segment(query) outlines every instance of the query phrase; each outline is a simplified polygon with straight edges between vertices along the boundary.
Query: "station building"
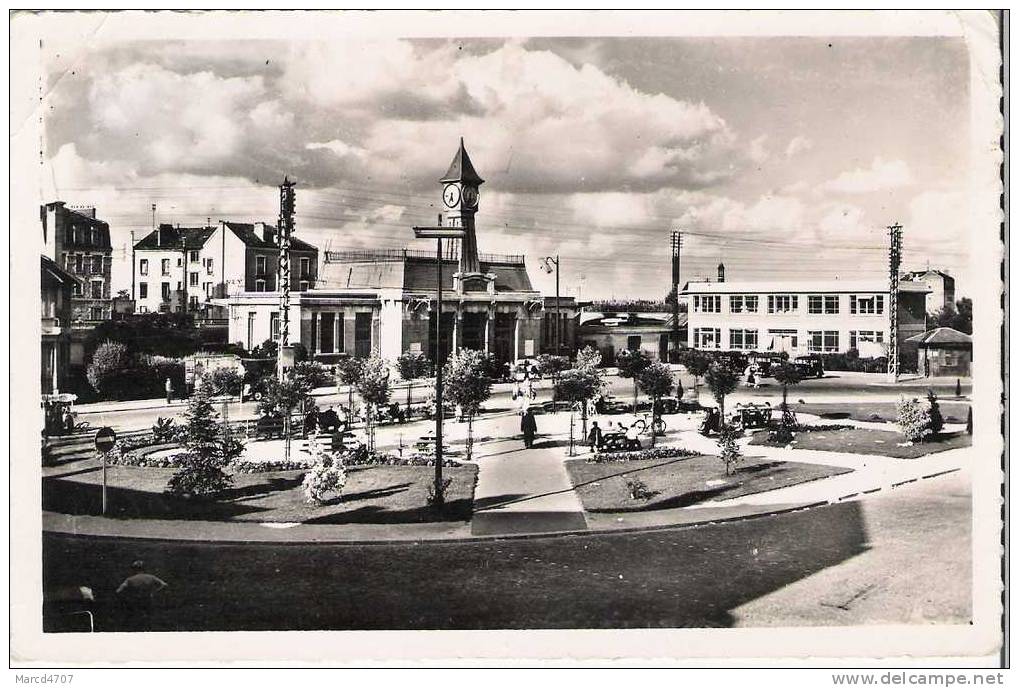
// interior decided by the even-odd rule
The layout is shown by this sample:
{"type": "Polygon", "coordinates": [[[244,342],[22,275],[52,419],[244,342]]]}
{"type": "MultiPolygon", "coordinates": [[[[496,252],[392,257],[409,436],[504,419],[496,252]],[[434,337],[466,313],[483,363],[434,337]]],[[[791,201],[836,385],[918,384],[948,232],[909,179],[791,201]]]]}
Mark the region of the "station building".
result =
{"type": "MultiPolygon", "coordinates": [[[[344,356],[366,357],[375,352],[389,360],[408,350],[435,358],[437,280],[437,252],[405,249],[370,249],[325,252],[320,279],[311,289],[291,294],[290,322],[300,325],[291,328],[290,344],[302,344],[314,358],[328,363],[344,356]]],[[[442,359],[461,347],[484,351],[504,363],[556,351],[556,298],[543,296],[531,283],[525,255],[498,255],[479,252],[475,218],[480,206],[480,187],[485,181],[477,174],[462,141],[445,175],[439,180],[444,211],[439,217],[440,226],[463,228],[464,239],[445,242],[442,258],[442,359]]],[[[268,339],[279,337],[279,293],[244,291],[222,301],[228,308],[229,339],[249,349],[268,339]]],[[[572,296],[557,300],[563,353],[573,351],[577,308],[572,296]]]]}

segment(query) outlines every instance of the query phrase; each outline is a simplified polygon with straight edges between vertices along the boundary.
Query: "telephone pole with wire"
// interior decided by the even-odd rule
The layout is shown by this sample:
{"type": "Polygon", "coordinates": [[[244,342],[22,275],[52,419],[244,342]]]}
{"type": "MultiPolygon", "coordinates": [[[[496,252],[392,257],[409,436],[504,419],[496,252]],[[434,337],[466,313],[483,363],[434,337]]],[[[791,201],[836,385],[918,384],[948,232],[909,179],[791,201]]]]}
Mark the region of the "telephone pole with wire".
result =
{"type": "Polygon", "coordinates": [[[673,351],[678,353],[681,345],[680,338],[679,315],[680,272],[681,264],[682,232],[674,230],[671,235],[672,275],[673,293],[674,301],[672,305],[673,320],[672,327],[672,344],[673,351]]]}
{"type": "Polygon", "coordinates": [[[902,226],[897,223],[888,226],[889,234],[889,333],[888,356],[888,374],[891,382],[898,382],[900,370],[898,332],[898,294],[899,290],[902,244],[902,226]]]}
{"type": "Polygon", "coordinates": [[[285,369],[284,351],[289,345],[290,277],[290,259],[291,235],[293,231],[295,206],[295,184],[285,177],[284,182],[280,186],[280,207],[279,226],[277,236],[279,251],[277,279],[280,297],[279,306],[279,328],[277,359],[277,377],[282,381],[285,369]]]}

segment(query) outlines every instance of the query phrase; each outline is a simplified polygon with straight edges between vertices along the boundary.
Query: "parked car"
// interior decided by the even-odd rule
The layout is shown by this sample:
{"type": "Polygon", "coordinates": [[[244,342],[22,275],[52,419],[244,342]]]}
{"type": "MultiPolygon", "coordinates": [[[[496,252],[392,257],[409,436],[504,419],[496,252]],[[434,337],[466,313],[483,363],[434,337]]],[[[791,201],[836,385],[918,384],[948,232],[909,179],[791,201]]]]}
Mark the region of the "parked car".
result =
{"type": "Polygon", "coordinates": [[[729,424],[739,430],[765,428],[769,427],[772,421],[772,416],[773,410],[770,404],[747,403],[745,404],[737,404],[733,410],[729,413],[729,424]]]}
{"type": "Polygon", "coordinates": [[[760,376],[765,377],[770,377],[772,367],[781,363],[783,359],[780,355],[772,353],[762,353],[757,352],[750,354],[747,358],[748,364],[756,364],[758,368],[760,376]]]}
{"type": "Polygon", "coordinates": [[[801,356],[793,359],[792,363],[800,370],[802,377],[806,378],[810,377],[821,378],[825,375],[822,362],[820,357],[816,356],[801,356]]]}

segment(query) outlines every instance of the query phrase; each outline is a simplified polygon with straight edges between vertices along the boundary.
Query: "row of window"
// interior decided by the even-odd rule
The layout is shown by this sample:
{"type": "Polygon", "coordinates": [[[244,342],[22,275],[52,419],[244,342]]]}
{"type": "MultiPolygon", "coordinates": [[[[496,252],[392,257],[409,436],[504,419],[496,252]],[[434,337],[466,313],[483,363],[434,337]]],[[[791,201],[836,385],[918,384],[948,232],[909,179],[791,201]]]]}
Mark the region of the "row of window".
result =
{"type": "MultiPolygon", "coordinates": [[[[255,256],[255,275],[264,277],[267,273],[267,256],[255,256]]],[[[311,262],[309,257],[301,257],[300,262],[300,277],[311,277],[311,262]]],[[[201,264],[207,275],[212,275],[214,270],[214,259],[210,257],[201,259],[201,264]]],[[[161,276],[170,276],[171,258],[161,258],[160,263],[161,276]]],[[[140,275],[146,277],[149,273],[149,259],[143,258],[138,261],[140,275]]],[[[190,251],[189,262],[194,263],[199,263],[199,251],[190,251]]],[[[183,258],[178,257],[175,265],[179,268],[183,267],[183,258]]],[[[100,261],[97,269],[101,270],[101,256],[96,256],[100,261]]],[[[191,273],[196,276],[199,273],[191,273]]]]}
{"type": "Polygon", "coordinates": [[[73,224],[66,228],[66,242],[78,245],[89,245],[98,246],[100,237],[99,230],[95,227],[73,224]]]}
{"type": "MultiPolygon", "coordinates": [[[[855,295],[850,295],[850,314],[872,314],[879,315],[884,313],[884,294],[855,295]]],[[[809,314],[838,314],[840,310],[840,296],[817,294],[807,296],[807,309],[809,314]]],[[[772,314],[792,313],[799,310],[799,296],[790,294],[767,294],[767,313],[772,314]]],[[[729,313],[759,313],[759,297],[755,295],[729,295],[729,313]]],[[[693,295],[693,310],[697,313],[722,313],[722,295],[693,295]]]]}
{"type": "Polygon", "coordinates": [[[75,282],[72,288],[72,295],[79,298],[83,297],[85,298],[100,299],[104,298],[104,281],[100,280],[93,280],[85,286],[84,292],[80,282],[75,282]]]}
{"type": "MultiPolygon", "coordinates": [[[[808,352],[840,352],[840,334],[838,330],[823,330],[819,331],[807,331],[806,342],[808,352]]],[[[754,351],[760,349],[760,341],[757,329],[729,329],[729,349],[754,351]]],[[[722,345],[721,328],[695,328],[693,334],[693,347],[700,349],[720,349],[722,345]]],[[[851,330],[849,334],[849,349],[858,349],[861,343],[884,343],[884,331],[865,331],[851,330]]],[[[795,330],[786,330],[768,329],[768,336],[777,340],[782,340],[786,346],[770,347],[779,349],[790,348],[794,349],[799,348],[799,333],[795,330]]]]}
{"type": "Polygon", "coordinates": [[[104,271],[104,256],[96,254],[75,254],[69,253],[65,255],[65,266],[67,270],[75,274],[102,274],[104,271]]]}

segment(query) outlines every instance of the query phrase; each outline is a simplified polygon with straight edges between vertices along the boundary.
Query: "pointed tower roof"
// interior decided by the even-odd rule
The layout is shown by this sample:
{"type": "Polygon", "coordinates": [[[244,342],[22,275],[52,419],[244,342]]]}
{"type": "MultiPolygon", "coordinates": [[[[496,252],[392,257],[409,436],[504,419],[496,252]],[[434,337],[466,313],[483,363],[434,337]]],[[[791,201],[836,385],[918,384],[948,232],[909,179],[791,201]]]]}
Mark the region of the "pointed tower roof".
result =
{"type": "Polygon", "coordinates": [[[477,186],[485,182],[475,170],[473,165],[465,149],[463,138],[461,136],[459,148],[444,176],[439,180],[441,183],[458,182],[463,182],[469,185],[477,186]]]}

